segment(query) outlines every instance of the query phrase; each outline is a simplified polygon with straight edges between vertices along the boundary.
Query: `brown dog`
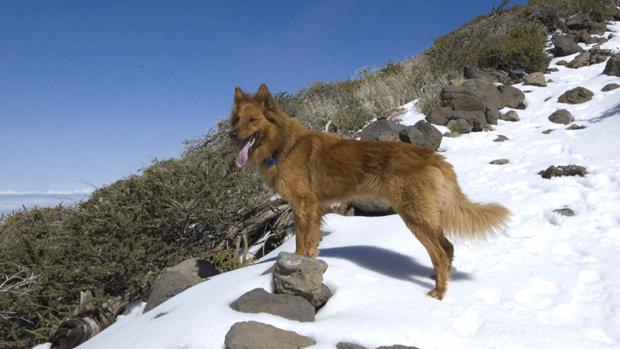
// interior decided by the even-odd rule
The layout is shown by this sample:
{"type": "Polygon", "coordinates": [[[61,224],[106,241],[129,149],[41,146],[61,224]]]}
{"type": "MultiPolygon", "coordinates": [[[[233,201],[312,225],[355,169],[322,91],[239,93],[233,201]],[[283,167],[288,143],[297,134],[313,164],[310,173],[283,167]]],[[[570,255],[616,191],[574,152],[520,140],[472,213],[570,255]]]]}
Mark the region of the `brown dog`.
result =
{"type": "Polygon", "coordinates": [[[444,237],[444,232],[458,238],[483,238],[504,227],[510,213],[506,208],[496,204],[479,204],[470,202],[461,191],[451,165],[431,149],[398,142],[372,142],[340,139],[334,135],[312,131],[284,113],[279,107],[264,83],[253,97],[236,88],[232,113],[230,137],[240,148],[236,161],[239,167],[250,164],[257,169],[264,180],[271,188],[287,200],[293,209],[296,223],[296,254],[311,257],[317,256],[320,237],[320,225],[324,205],[336,202],[345,202],[355,199],[377,198],[389,203],[423,245],[429,254],[435,271],[435,288],[427,294],[441,300],[446,292],[453,256],[453,245],[444,237]]]}

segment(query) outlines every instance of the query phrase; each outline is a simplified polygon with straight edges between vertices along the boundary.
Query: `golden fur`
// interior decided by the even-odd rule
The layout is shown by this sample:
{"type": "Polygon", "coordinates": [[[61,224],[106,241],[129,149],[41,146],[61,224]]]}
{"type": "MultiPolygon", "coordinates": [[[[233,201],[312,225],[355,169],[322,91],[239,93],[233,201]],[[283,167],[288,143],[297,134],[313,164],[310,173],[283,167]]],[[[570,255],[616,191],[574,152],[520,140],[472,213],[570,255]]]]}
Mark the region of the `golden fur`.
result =
{"type": "Polygon", "coordinates": [[[443,234],[461,238],[483,238],[504,227],[510,213],[506,208],[496,204],[479,204],[470,202],[460,189],[455,172],[442,156],[429,149],[414,145],[396,142],[372,142],[341,139],[331,134],[316,132],[304,127],[297,119],[287,116],[278,106],[264,83],[253,97],[236,88],[233,109],[231,115],[231,138],[241,146],[252,137],[256,137],[256,141],[250,149],[248,163],[256,168],[266,183],[276,192],[288,201],[293,209],[296,223],[296,254],[311,257],[317,256],[320,237],[320,224],[324,206],[331,203],[370,198],[380,199],[388,203],[402,218],[415,237],[423,244],[430,256],[435,272],[435,288],[427,294],[441,300],[446,292],[453,256],[453,246],[443,234]]]}

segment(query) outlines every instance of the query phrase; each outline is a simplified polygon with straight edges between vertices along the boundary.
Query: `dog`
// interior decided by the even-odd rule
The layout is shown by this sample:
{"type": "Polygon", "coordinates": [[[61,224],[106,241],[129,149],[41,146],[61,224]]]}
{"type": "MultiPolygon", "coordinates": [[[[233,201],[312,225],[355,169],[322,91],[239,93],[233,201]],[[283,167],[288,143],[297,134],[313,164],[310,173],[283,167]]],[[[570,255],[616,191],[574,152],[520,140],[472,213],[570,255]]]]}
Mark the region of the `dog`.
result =
{"type": "Polygon", "coordinates": [[[235,164],[241,168],[248,164],[255,168],[268,186],[289,202],[293,210],[296,228],[296,254],[308,257],[316,257],[321,236],[320,227],[324,207],[330,204],[362,199],[378,199],[389,203],[428,252],[435,271],[435,287],[427,295],[441,300],[446,293],[454,252],[453,245],[445,236],[467,239],[485,238],[504,228],[510,215],[509,210],[497,204],[480,204],[472,202],[462,193],[452,166],[433,150],[415,145],[397,142],[346,140],[335,135],[309,130],[300,121],[283,112],[265,84],[261,84],[255,96],[246,94],[239,87],[235,88],[233,108],[231,112],[229,136],[239,149],[235,164]]]}

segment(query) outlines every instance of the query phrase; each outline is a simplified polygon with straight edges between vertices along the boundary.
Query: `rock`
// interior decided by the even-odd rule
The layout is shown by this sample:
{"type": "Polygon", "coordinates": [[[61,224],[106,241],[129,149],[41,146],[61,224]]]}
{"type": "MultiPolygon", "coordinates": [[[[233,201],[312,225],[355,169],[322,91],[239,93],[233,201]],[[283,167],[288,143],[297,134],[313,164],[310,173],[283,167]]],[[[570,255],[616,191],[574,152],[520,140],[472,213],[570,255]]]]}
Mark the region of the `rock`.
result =
{"type": "Polygon", "coordinates": [[[610,57],[604,69],[603,74],[620,77],[620,53],[618,53],[610,57]]]}
{"type": "Polygon", "coordinates": [[[556,166],[552,165],[545,170],[539,172],[538,174],[544,178],[549,179],[553,177],[570,176],[577,176],[584,177],[587,173],[586,168],[581,166],[576,165],[556,166]]]}
{"type": "MultiPolygon", "coordinates": [[[[560,34],[556,34],[552,36],[551,40],[554,46],[553,54],[557,57],[561,57],[584,51],[575,41],[573,36],[571,36],[560,34]]],[[[559,62],[556,64],[560,64],[559,62]]]]}
{"type": "Polygon", "coordinates": [[[519,117],[516,111],[511,110],[506,113],[501,115],[500,118],[500,119],[504,121],[515,122],[519,121],[519,117]]]}
{"type": "Polygon", "coordinates": [[[570,126],[565,129],[568,130],[578,130],[585,129],[586,127],[586,126],[575,124],[571,124],[570,126]]]}
{"type": "Polygon", "coordinates": [[[448,107],[441,107],[432,111],[429,116],[426,117],[426,121],[438,125],[446,126],[448,122],[450,119],[452,115],[452,108],[448,107]]]}
{"type": "Polygon", "coordinates": [[[565,23],[566,27],[572,30],[578,31],[583,30],[590,34],[601,35],[608,29],[605,23],[595,21],[591,20],[590,15],[586,13],[581,13],[571,16],[565,23]]]}
{"type": "Polygon", "coordinates": [[[400,345],[392,345],[390,346],[381,346],[375,349],[418,349],[417,347],[400,345]]]}
{"type": "Polygon", "coordinates": [[[480,69],[479,67],[472,65],[466,65],[463,69],[463,75],[465,79],[476,79],[481,80],[487,83],[493,84],[499,82],[505,84],[515,83],[510,77],[508,73],[503,71],[491,69],[480,69]]]}
{"type": "Polygon", "coordinates": [[[521,69],[509,69],[509,76],[517,82],[521,82],[526,78],[528,74],[525,70],[521,69]]]}
{"type": "Polygon", "coordinates": [[[382,216],[391,215],[397,213],[387,203],[377,200],[370,199],[368,200],[354,200],[350,203],[354,209],[354,216],[382,216]]]}
{"type": "Polygon", "coordinates": [[[501,95],[502,103],[501,107],[507,107],[517,109],[526,109],[525,100],[525,94],[519,89],[515,87],[508,85],[501,85],[497,87],[501,95]]]}
{"type": "Polygon", "coordinates": [[[574,121],[574,117],[572,115],[568,110],[564,109],[561,109],[554,112],[548,117],[549,121],[550,121],[554,123],[567,125],[574,121]]]}
{"type": "Polygon", "coordinates": [[[544,134],[549,134],[554,130],[552,129],[548,129],[541,132],[544,134]]]}
{"type": "Polygon", "coordinates": [[[331,295],[331,293],[328,288],[322,284],[323,274],[327,268],[327,264],[321,260],[299,256],[293,253],[281,252],[278,257],[273,273],[276,293],[295,295],[307,299],[315,308],[322,307],[331,295]]]}
{"type": "Polygon", "coordinates": [[[620,87],[620,85],[615,83],[609,83],[603,87],[601,91],[605,92],[614,90],[620,87]]]}
{"type": "Polygon", "coordinates": [[[441,144],[442,136],[441,132],[438,130],[428,122],[423,120],[420,120],[411,127],[402,128],[399,134],[400,140],[404,142],[430,148],[437,150],[441,144]]]}
{"type": "Polygon", "coordinates": [[[360,345],[344,342],[338,342],[336,346],[337,349],[367,349],[367,348],[360,345]]]}
{"type": "Polygon", "coordinates": [[[467,81],[461,86],[447,86],[443,89],[440,96],[443,106],[449,106],[456,111],[484,111],[488,106],[492,106],[498,109],[502,107],[502,97],[495,85],[487,83],[481,80],[473,79],[467,81]]]}
{"type": "Polygon", "coordinates": [[[547,68],[545,71],[545,73],[549,73],[558,72],[559,70],[558,68],[552,67],[551,68],[547,68]]]}
{"type": "Polygon", "coordinates": [[[493,106],[489,106],[485,111],[485,117],[488,124],[493,125],[497,125],[497,121],[499,118],[500,114],[498,110],[494,107],[493,106]]]}
{"type": "Polygon", "coordinates": [[[385,119],[381,119],[367,125],[361,132],[360,139],[366,141],[400,141],[399,132],[406,126],[400,125],[393,121],[385,119]]]}
{"type": "Polygon", "coordinates": [[[572,209],[568,208],[563,208],[559,209],[556,209],[552,211],[555,213],[564,216],[570,217],[575,215],[574,211],[572,209]]]}
{"type": "Polygon", "coordinates": [[[587,44],[591,44],[595,42],[594,38],[586,31],[588,30],[582,30],[577,33],[578,42],[584,43],[587,44]]]}
{"type": "Polygon", "coordinates": [[[225,349],[296,349],[303,348],[316,344],[310,337],[303,336],[291,331],[286,331],[267,324],[251,321],[246,322],[238,322],[234,324],[225,336],[225,349]]]}
{"type": "Polygon", "coordinates": [[[558,98],[558,102],[570,104],[580,104],[588,101],[592,99],[593,93],[589,90],[583,87],[576,87],[576,88],[569,90],[565,92],[558,98]]]}
{"type": "Polygon", "coordinates": [[[165,269],[156,279],[151,287],[150,294],[143,312],[145,313],[172,297],[188,288],[197,284],[206,278],[221,273],[217,269],[211,262],[201,259],[193,258],[184,261],[172,267],[165,269]]]}
{"type": "Polygon", "coordinates": [[[589,51],[585,51],[577,55],[572,61],[565,65],[567,66],[567,67],[575,69],[587,65],[591,57],[591,55],[589,51]]]}
{"type": "Polygon", "coordinates": [[[545,78],[543,73],[539,72],[534,72],[529,74],[528,74],[524,81],[525,86],[526,85],[530,85],[534,86],[545,87],[547,86],[545,78]]]}
{"type": "Polygon", "coordinates": [[[509,140],[509,138],[503,135],[498,135],[496,139],[495,138],[494,142],[503,142],[509,140]]]}
{"type": "Polygon", "coordinates": [[[447,126],[449,130],[450,129],[451,133],[462,134],[471,132],[472,128],[472,127],[466,120],[462,119],[454,119],[456,120],[451,120],[449,121],[447,126]]]}
{"type": "Polygon", "coordinates": [[[502,159],[497,159],[490,162],[490,164],[497,165],[503,165],[509,163],[509,160],[504,158],[502,159]]]}
{"type": "Polygon", "coordinates": [[[569,63],[565,60],[560,60],[555,64],[557,65],[564,66],[568,64],[569,63]]]}
{"type": "MultiPolygon", "coordinates": [[[[489,129],[488,125],[485,112],[483,111],[455,111],[453,118],[457,120],[459,119],[464,120],[471,126],[470,131],[477,132],[489,129]]],[[[447,124],[450,125],[450,123],[447,124]]]]}
{"type": "Polygon", "coordinates": [[[267,313],[280,316],[289,319],[304,322],[310,322],[315,320],[315,308],[305,299],[301,297],[285,294],[272,294],[261,288],[257,288],[247,292],[230,305],[234,310],[246,313],[267,313]]]}

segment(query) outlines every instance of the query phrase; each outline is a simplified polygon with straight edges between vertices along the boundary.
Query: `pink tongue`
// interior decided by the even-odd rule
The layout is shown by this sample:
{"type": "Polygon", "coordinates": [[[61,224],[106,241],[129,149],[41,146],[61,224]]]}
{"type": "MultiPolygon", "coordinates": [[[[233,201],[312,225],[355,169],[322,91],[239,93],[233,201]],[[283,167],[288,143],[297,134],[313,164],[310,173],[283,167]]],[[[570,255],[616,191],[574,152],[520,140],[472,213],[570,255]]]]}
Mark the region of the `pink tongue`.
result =
{"type": "Polygon", "coordinates": [[[252,139],[245,142],[240,150],[238,155],[236,159],[236,165],[240,168],[244,166],[247,163],[249,150],[252,145],[253,145],[254,141],[254,139],[252,139]]]}

